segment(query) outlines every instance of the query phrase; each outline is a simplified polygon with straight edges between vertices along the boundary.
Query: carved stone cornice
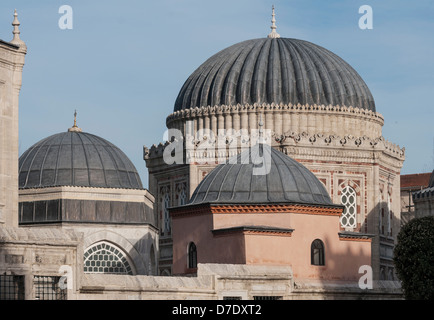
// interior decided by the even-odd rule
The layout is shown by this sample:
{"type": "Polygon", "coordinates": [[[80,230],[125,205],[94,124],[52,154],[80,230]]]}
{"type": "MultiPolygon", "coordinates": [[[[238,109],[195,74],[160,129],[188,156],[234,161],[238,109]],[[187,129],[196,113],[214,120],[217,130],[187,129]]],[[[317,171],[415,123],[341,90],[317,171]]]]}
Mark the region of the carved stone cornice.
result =
{"type": "MultiPolygon", "coordinates": [[[[292,132],[281,135],[272,134],[273,141],[271,141],[271,146],[292,157],[318,157],[318,159],[329,160],[335,159],[351,161],[359,161],[364,159],[370,162],[377,162],[383,153],[383,158],[392,158],[395,166],[401,167],[405,157],[405,149],[388,141],[382,137],[374,139],[365,136],[359,137],[349,135],[342,137],[337,135],[309,134],[305,132],[299,133],[292,132]]],[[[249,146],[250,140],[245,138],[243,144],[233,147],[228,146],[218,150],[216,141],[214,141],[215,150],[192,149],[187,151],[183,143],[185,159],[193,160],[214,159],[214,163],[220,163],[222,159],[226,159],[240,152],[249,146]]],[[[166,147],[175,141],[161,143],[157,146],[154,144],[150,149],[144,146],[144,159],[147,161],[154,158],[161,158],[166,147]]],[[[204,141],[208,139],[206,136],[201,139],[194,138],[191,144],[197,147],[204,141]]]]}
{"type": "MultiPolygon", "coordinates": [[[[400,148],[399,145],[394,144],[383,137],[373,139],[366,136],[359,137],[348,135],[342,137],[337,135],[326,135],[319,133],[311,135],[305,132],[299,133],[292,132],[277,136],[273,132],[273,136],[275,143],[273,146],[278,147],[287,154],[293,153],[297,153],[294,148],[292,148],[293,152],[288,152],[288,147],[304,147],[309,146],[321,148],[337,148],[334,150],[353,150],[376,151],[381,151],[391,156],[403,161],[405,158],[405,148],[400,148]]],[[[317,153],[325,153],[320,148],[317,153]]],[[[336,156],[336,154],[330,154],[330,156],[336,156]]]]}
{"type": "Polygon", "coordinates": [[[234,234],[253,235],[283,236],[291,237],[294,229],[283,228],[279,228],[264,226],[236,226],[234,227],[224,228],[211,230],[214,236],[226,236],[234,234]]]}
{"type": "Polygon", "coordinates": [[[339,238],[342,241],[360,241],[371,242],[373,237],[376,235],[363,233],[355,232],[348,231],[338,232],[339,238]]]}
{"type": "Polygon", "coordinates": [[[188,215],[217,214],[268,214],[273,213],[286,214],[290,213],[335,216],[341,216],[344,207],[336,205],[326,206],[290,203],[286,204],[235,204],[211,204],[189,205],[171,208],[170,213],[172,218],[188,215]]]}
{"type": "Polygon", "coordinates": [[[234,113],[239,112],[246,112],[263,113],[266,111],[281,111],[303,113],[313,113],[320,114],[331,113],[344,115],[358,118],[362,117],[377,122],[382,126],[384,123],[384,118],[380,113],[365,109],[351,106],[329,105],[322,105],[280,104],[273,103],[269,104],[264,103],[260,104],[256,103],[252,105],[248,104],[205,106],[175,111],[166,118],[166,123],[169,128],[171,123],[171,122],[182,119],[192,118],[202,114],[205,109],[207,114],[224,114],[228,112],[234,113]]]}

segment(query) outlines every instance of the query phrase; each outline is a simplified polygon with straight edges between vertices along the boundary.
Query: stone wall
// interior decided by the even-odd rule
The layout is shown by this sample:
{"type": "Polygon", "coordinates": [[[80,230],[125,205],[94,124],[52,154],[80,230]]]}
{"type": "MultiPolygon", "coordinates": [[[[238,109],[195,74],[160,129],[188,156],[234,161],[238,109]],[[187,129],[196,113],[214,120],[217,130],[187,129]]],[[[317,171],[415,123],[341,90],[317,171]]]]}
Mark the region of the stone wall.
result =
{"type": "Polygon", "coordinates": [[[24,64],[24,59],[26,52],[26,48],[0,40],[0,224],[6,224],[14,226],[18,226],[18,218],[16,214],[18,207],[18,106],[19,92],[20,92],[22,80],[22,72],[24,64]]]}
{"type": "Polygon", "coordinates": [[[158,230],[155,225],[153,210],[154,198],[147,190],[61,186],[59,187],[24,189],[19,190],[20,212],[20,227],[26,227],[30,230],[37,230],[42,227],[79,232],[83,234],[83,242],[85,251],[97,243],[106,242],[120,250],[125,258],[129,260],[129,265],[133,274],[139,274],[146,275],[157,274],[158,254],[159,250],[158,239],[158,230]],[[49,212],[50,207],[54,212],[49,212]],[[54,203],[58,205],[49,206],[54,203]]]}
{"type": "Polygon", "coordinates": [[[68,299],[75,299],[81,280],[83,260],[82,235],[76,232],[51,228],[43,228],[33,229],[17,228],[5,226],[0,226],[0,275],[5,276],[11,275],[22,277],[24,281],[24,299],[29,300],[42,299],[36,287],[37,277],[43,277],[53,279],[58,283],[61,277],[67,275],[66,284],[66,294],[68,299]]]}
{"type": "Polygon", "coordinates": [[[87,274],[83,273],[83,242],[82,235],[76,232],[51,228],[16,228],[0,226],[0,276],[10,276],[23,277],[24,299],[31,300],[48,298],[42,294],[38,278],[53,278],[55,282],[44,289],[51,298],[64,298],[68,300],[175,300],[220,300],[226,297],[235,297],[245,300],[251,300],[256,297],[285,299],[403,299],[399,284],[394,282],[374,282],[373,289],[361,289],[356,282],[316,282],[294,279],[291,268],[286,266],[261,266],[214,264],[199,264],[196,276],[172,277],[135,275],[87,274]],[[62,276],[65,277],[64,287],[65,295],[59,296],[59,289],[62,283],[62,276]],[[58,295],[53,295],[55,288],[58,295]]]}
{"type": "Polygon", "coordinates": [[[413,198],[415,209],[415,218],[418,218],[428,216],[434,216],[434,187],[429,187],[413,194],[413,198]]]}
{"type": "Polygon", "coordinates": [[[234,265],[226,264],[199,264],[197,276],[189,277],[156,277],[134,276],[96,275],[84,275],[81,287],[77,299],[123,299],[146,300],[221,300],[227,297],[236,297],[242,300],[252,300],[256,298],[268,298],[272,297],[284,300],[296,299],[300,300],[307,299],[402,299],[402,293],[398,282],[374,282],[372,289],[361,289],[357,283],[333,281],[335,282],[296,281],[292,276],[291,267],[234,265]]]}

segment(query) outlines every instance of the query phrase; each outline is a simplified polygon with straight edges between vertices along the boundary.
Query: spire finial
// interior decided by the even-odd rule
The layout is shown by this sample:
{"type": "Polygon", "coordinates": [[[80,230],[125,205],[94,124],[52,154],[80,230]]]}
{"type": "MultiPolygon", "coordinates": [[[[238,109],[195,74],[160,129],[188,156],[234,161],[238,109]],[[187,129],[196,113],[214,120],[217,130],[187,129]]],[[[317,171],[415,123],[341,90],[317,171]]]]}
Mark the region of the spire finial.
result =
{"type": "Polygon", "coordinates": [[[20,23],[17,17],[18,16],[17,11],[15,8],[14,13],[14,19],[12,23],[13,29],[13,38],[11,42],[10,43],[20,46],[21,46],[24,48],[25,48],[25,44],[20,38],[20,33],[19,29],[20,23]]]}
{"type": "Polygon", "coordinates": [[[268,38],[280,38],[280,36],[276,31],[276,27],[277,29],[275,22],[276,22],[275,18],[274,5],[272,7],[272,21],[271,19],[272,24],[270,28],[271,28],[272,32],[268,34],[268,38]]]}
{"type": "Polygon", "coordinates": [[[20,21],[19,23],[17,16],[17,12],[15,8],[14,13],[14,19],[12,23],[12,25],[14,28],[12,34],[13,32],[13,40],[11,41],[19,41],[21,40],[19,35],[20,35],[19,27],[20,25],[20,21]]]}
{"type": "Polygon", "coordinates": [[[74,116],[74,123],[73,127],[77,127],[76,116],[77,118],[77,112],[75,109],[74,116]]]}
{"type": "Polygon", "coordinates": [[[77,116],[77,112],[75,109],[74,116],[74,123],[73,127],[69,128],[68,131],[69,132],[82,132],[82,129],[77,126],[77,122],[76,120],[77,116]]]}

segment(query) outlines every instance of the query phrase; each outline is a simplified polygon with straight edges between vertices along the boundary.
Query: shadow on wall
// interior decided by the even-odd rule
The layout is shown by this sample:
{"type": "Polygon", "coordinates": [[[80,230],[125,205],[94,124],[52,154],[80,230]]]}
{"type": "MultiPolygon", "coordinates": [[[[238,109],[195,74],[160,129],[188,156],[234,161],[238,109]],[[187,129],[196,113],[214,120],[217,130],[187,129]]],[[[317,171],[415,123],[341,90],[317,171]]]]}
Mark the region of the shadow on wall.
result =
{"type": "MultiPolygon", "coordinates": [[[[339,240],[339,248],[332,248],[327,244],[331,243],[329,236],[322,238],[316,238],[324,242],[324,263],[315,265],[310,261],[307,263],[310,265],[308,278],[323,280],[349,281],[357,283],[360,277],[359,274],[359,268],[363,266],[371,266],[371,260],[367,247],[370,249],[370,244],[365,241],[360,245],[356,245],[356,240],[351,239],[347,240],[339,240]]],[[[311,251],[311,256],[315,254],[315,249],[309,248],[305,248],[311,251]]]]}
{"type": "Polygon", "coordinates": [[[126,253],[131,257],[135,257],[133,260],[136,265],[136,271],[142,270],[139,274],[156,276],[158,272],[158,255],[157,257],[158,249],[158,241],[152,237],[152,235],[148,233],[140,239],[133,244],[133,248],[126,253]],[[139,264],[142,267],[137,268],[139,264]]]}
{"type": "Polygon", "coordinates": [[[330,275],[337,274],[344,275],[345,280],[349,281],[356,286],[360,286],[368,285],[368,281],[375,283],[378,281],[383,281],[399,283],[399,280],[394,272],[393,259],[394,237],[395,239],[400,229],[400,221],[389,208],[387,202],[381,202],[375,206],[368,215],[365,221],[361,224],[360,233],[369,235],[371,240],[369,248],[371,252],[370,257],[366,247],[362,245],[351,247],[353,242],[362,244],[366,242],[349,238],[340,241],[345,250],[336,251],[326,245],[330,240],[327,236],[324,239],[318,238],[325,243],[325,266],[311,266],[313,271],[312,276],[316,276],[325,283],[325,281],[340,280],[330,275]],[[358,260],[358,264],[353,262],[358,260]]]}

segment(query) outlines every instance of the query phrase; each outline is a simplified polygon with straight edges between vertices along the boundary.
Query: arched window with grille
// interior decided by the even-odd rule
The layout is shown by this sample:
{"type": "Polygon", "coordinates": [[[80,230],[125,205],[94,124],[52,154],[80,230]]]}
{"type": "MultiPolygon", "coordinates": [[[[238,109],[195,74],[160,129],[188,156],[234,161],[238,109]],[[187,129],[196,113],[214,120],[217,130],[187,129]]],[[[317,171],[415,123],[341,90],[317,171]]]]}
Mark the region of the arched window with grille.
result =
{"type": "Polygon", "coordinates": [[[163,222],[163,231],[165,235],[169,235],[171,231],[171,224],[169,212],[170,202],[170,189],[165,187],[165,191],[162,196],[162,202],[163,222]]]}
{"type": "Polygon", "coordinates": [[[188,268],[197,268],[197,250],[196,245],[192,242],[191,241],[188,247],[188,268]]]}
{"type": "Polygon", "coordinates": [[[187,197],[185,188],[181,189],[179,196],[179,205],[185,205],[187,201],[187,197]]]}
{"type": "Polygon", "coordinates": [[[177,196],[178,201],[178,205],[184,205],[187,203],[188,199],[187,197],[186,182],[181,182],[176,184],[177,196]]]}
{"type": "Polygon", "coordinates": [[[324,244],[320,239],[316,239],[312,242],[311,247],[311,265],[314,265],[321,266],[325,265],[325,251],[324,244]]]}
{"type": "Polygon", "coordinates": [[[134,273],[131,261],[129,259],[125,253],[119,248],[113,244],[105,241],[101,241],[92,245],[85,251],[84,256],[84,273],[96,273],[119,274],[124,274],[133,275],[134,273]]]}
{"type": "Polygon", "coordinates": [[[341,196],[341,202],[344,207],[344,211],[340,219],[341,226],[346,229],[353,229],[357,227],[357,195],[355,190],[351,186],[347,186],[342,189],[341,196]]]}

